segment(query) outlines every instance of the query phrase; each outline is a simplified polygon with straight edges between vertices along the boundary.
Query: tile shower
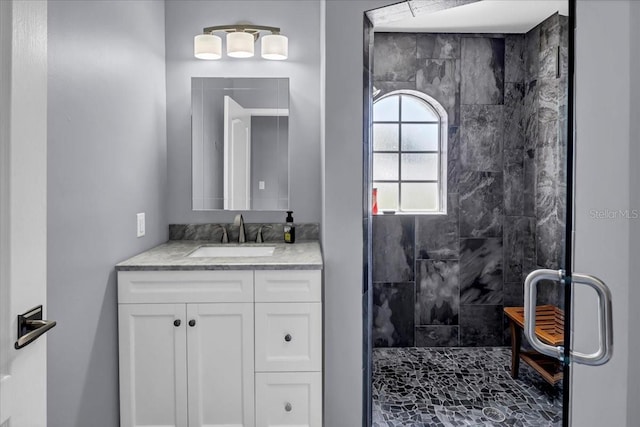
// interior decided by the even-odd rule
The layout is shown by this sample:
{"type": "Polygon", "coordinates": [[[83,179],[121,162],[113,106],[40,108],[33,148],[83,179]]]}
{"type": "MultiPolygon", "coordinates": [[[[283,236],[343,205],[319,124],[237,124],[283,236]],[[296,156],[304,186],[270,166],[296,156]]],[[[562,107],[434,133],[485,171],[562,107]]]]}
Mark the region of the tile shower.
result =
{"type": "MultiPolygon", "coordinates": [[[[374,41],[374,85],[381,90],[380,96],[395,90],[409,89],[421,91],[433,97],[446,108],[448,115],[448,209],[446,215],[378,215],[373,217],[373,347],[501,346],[509,343],[502,307],[523,304],[523,283],[527,273],[536,268],[559,268],[562,264],[566,189],[564,175],[566,140],[567,18],[556,14],[525,34],[452,34],[376,33],[374,41]]],[[[542,286],[539,302],[561,304],[562,296],[551,286],[542,286]]]]}

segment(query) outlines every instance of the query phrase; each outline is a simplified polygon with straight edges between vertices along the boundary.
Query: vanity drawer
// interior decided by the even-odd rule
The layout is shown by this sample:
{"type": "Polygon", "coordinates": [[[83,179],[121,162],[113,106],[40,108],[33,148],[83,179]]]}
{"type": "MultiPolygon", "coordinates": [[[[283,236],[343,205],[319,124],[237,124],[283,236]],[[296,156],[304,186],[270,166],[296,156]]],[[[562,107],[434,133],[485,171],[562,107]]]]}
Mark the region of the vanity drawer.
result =
{"type": "Polygon", "coordinates": [[[322,427],[322,375],[318,372],[294,372],[292,373],[257,373],[255,378],[256,392],[256,427],[294,426],[299,427],[322,427]]]}
{"type": "Polygon", "coordinates": [[[255,302],[321,302],[321,270],[257,270],[255,273],[255,302]]]}
{"type": "Polygon", "coordinates": [[[253,302],[253,271],[119,271],[118,276],[118,303],[187,303],[196,302],[200,303],[215,302],[253,302]]]}
{"type": "Polygon", "coordinates": [[[321,303],[256,303],[255,308],[255,371],[320,371],[322,366],[322,334],[321,303]]]}

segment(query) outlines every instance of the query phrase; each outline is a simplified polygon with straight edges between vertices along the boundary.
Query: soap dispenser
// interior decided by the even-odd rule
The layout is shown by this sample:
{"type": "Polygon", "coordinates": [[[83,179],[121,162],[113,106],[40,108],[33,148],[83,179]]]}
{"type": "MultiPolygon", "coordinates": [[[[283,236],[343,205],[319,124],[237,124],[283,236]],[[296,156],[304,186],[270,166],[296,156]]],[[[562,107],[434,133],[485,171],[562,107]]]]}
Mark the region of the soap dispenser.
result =
{"type": "Polygon", "coordinates": [[[292,215],[293,211],[287,211],[286,224],[285,222],[284,229],[284,239],[285,243],[294,243],[295,241],[295,226],[293,222],[293,217],[292,215]]]}

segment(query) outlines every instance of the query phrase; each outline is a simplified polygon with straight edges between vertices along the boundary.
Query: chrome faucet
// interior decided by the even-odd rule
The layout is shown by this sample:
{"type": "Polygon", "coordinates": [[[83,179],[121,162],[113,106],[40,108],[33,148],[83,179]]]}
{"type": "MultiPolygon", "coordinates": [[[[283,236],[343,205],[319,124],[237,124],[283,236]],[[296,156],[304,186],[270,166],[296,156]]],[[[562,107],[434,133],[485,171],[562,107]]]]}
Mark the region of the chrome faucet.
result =
{"type": "Polygon", "coordinates": [[[235,217],[234,221],[234,225],[239,227],[239,233],[238,242],[241,243],[245,243],[246,241],[246,236],[245,232],[244,221],[242,215],[243,214],[237,214],[235,217]]]}

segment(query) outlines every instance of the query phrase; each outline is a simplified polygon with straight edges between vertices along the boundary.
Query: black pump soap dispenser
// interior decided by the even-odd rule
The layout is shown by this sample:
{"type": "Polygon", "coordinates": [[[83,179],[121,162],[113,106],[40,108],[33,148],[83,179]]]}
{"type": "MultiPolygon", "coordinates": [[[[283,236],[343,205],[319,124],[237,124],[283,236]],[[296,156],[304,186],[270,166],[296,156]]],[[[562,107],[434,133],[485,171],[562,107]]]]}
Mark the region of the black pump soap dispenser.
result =
{"type": "Polygon", "coordinates": [[[294,243],[295,241],[295,226],[293,222],[293,217],[292,215],[293,211],[287,211],[286,224],[285,222],[284,229],[284,239],[285,243],[294,243]]]}

